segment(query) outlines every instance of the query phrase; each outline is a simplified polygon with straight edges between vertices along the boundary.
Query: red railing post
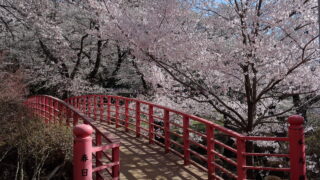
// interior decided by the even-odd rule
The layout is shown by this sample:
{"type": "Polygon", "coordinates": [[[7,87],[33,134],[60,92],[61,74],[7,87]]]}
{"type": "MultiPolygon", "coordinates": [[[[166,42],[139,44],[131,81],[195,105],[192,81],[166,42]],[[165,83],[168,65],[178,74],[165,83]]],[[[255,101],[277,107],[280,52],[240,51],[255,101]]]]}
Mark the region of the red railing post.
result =
{"type": "Polygon", "coordinates": [[[74,127],[73,131],[75,136],[74,142],[73,155],[73,179],[76,180],[92,180],[92,140],[91,135],[93,132],[93,130],[91,126],[83,124],[74,127]]]}
{"type": "Polygon", "coordinates": [[[165,141],[165,153],[171,152],[170,151],[170,129],[169,114],[169,110],[165,109],[164,112],[164,125],[165,141]]]}
{"type": "Polygon", "coordinates": [[[236,141],[237,145],[237,168],[238,180],[242,180],[246,179],[246,169],[244,167],[246,164],[246,158],[244,154],[246,150],[245,142],[246,141],[239,137],[238,137],[236,141]]]}
{"type": "Polygon", "coordinates": [[[129,128],[129,102],[126,98],[125,100],[125,131],[128,132],[129,131],[128,126],[129,128]]]}
{"type": "Polygon", "coordinates": [[[117,96],[116,100],[115,109],[116,109],[115,116],[116,124],[116,128],[120,127],[119,126],[119,99],[117,96]]]}
{"type": "Polygon", "coordinates": [[[290,116],[288,119],[289,124],[290,124],[288,133],[289,137],[289,143],[290,163],[290,179],[293,180],[305,180],[306,178],[306,164],[305,153],[304,132],[303,124],[305,119],[301,116],[295,115],[294,116],[290,116]]]}
{"type": "Polygon", "coordinates": [[[66,118],[67,118],[66,121],[66,125],[69,126],[70,126],[70,118],[72,117],[71,114],[72,112],[69,108],[65,107],[66,109],[66,115],[67,113],[66,118]]]}
{"type": "Polygon", "coordinates": [[[79,107],[79,97],[76,97],[75,100],[75,106],[77,109],[81,109],[79,107]]]}
{"type": "Polygon", "coordinates": [[[154,121],[153,112],[154,114],[153,109],[153,105],[150,104],[149,107],[149,143],[152,144],[154,143],[154,121]]]}
{"type": "Polygon", "coordinates": [[[39,116],[43,118],[43,114],[42,107],[43,106],[42,99],[43,99],[41,95],[39,98],[39,116]]]}
{"type": "Polygon", "coordinates": [[[58,113],[59,115],[58,108],[58,101],[54,101],[53,110],[54,108],[54,114],[53,112],[54,118],[53,123],[57,123],[56,122],[58,119],[58,113]]]}
{"type": "Polygon", "coordinates": [[[93,108],[94,120],[96,120],[96,116],[97,104],[97,100],[96,102],[97,98],[96,97],[98,96],[94,95],[93,98],[93,105],[94,107],[93,108]]]}
{"type": "Polygon", "coordinates": [[[66,100],[66,103],[71,104],[69,105],[75,106],[71,103],[73,103],[73,97],[69,98],[66,100]]]}
{"type": "Polygon", "coordinates": [[[58,102],[58,113],[59,111],[58,116],[58,120],[60,124],[62,123],[63,113],[63,108],[62,104],[58,102]]]}
{"type": "Polygon", "coordinates": [[[53,111],[53,101],[50,97],[49,101],[48,106],[49,104],[49,123],[52,123],[53,111]]]}
{"type": "MultiPolygon", "coordinates": [[[[101,159],[102,161],[102,151],[97,151],[96,154],[96,167],[101,166],[102,164],[101,159]]],[[[96,145],[94,146],[101,146],[102,144],[102,134],[98,131],[96,131],[96,145]]],[[[104,179],[102,178],[98,175],[97,177],[96,175],[96,180],[100,180],[104,179]]]]}
{"type": "Polygon", "coordinates": [[[213,174],[215,173],[214,163],[213,165],[214,160],[214,156],[213,152],[214,148],[214,127],[208,124],[206,126],[207,144],[207,160],[208,174],[208,178],[209,180],[214,179],[213,176],[214,178],[213,174]]]}
{"type": "Polygon", "coordinates": [[[36,103],[37,111],[37,115],[40,116],[41,116],[42,111],[41,110],[41,97],[38,96],[37,99],[37,105],[36,103]]]}
{"type": "Polygon", "coordinates": [[[119,146],[117,147],[112,148],[112,162],[114,163],[118,162],[118,164],[113,166],[112,169],[112,177],[114,180],[119,179],[120,171],[120,163],[119,165],[120,159],[120,151],[119,146]]]}
{"type": "Polygon", "coordinates": [[[91,119],[91,114],[92,114],[91,110],[92,98],[91,97],[93,96],[89,95],[88,98],[88,106],[87,113],[88,111],[88,115],[91,119]]]}
{"type": "Polygon", "coordinates": [[[45,118],[45,100],[43,96],[41,96],[41,106],[42,118],[45,118]]]}
{"type": "Polygon", "coordinates": [[[183,116],[183,137],[184,153],[184,165],[189,165],[190,163],[190,152],[189,147],[190,149],[189,133],[189,117],[187,116],[183,116]]]}
{"type": "Polygon", "coordinates": [[[140,112],[141,114],[140,109],[140,102],[137,101],[136,104],[136,137],[140,137],[140,129],[141,121],[140,112]]]}
{"type": "Polygon", "coordinates": [[[111,98],[112,97],[108,96],[107,109],[107,121],[109,125],[111,122],[111,116],[110,118],[111,114],[111,98]]]}
{"type": "Polygon", "coordinates": [[[49,113],[49,107],[48,109],[49,99],[46,97],[44,97],[44,104],[45,118],[45,123],[48,123],[49,121],[48,115],[49,113]]]}
{"type": "Polygon", "coordinates": [[[75,127],[78,123],[78,121],[79,117],[77,113],[73,113],[73,124],[75,127]]]}
{"type": "Polygon", "coordinates": [[[104,97],[103,96],[99,96],[100,98],[100,111],[99,109],[100,113],[100,122],[104,121],[103,120],[104,106],[104,97]]]}
{"type": "Polygon", "coordinates": [[[82,113],[86,114],[86,97],[82,97],[80,98],[80,102],[81,108],[80,108],[82,112],[82,113]]]}

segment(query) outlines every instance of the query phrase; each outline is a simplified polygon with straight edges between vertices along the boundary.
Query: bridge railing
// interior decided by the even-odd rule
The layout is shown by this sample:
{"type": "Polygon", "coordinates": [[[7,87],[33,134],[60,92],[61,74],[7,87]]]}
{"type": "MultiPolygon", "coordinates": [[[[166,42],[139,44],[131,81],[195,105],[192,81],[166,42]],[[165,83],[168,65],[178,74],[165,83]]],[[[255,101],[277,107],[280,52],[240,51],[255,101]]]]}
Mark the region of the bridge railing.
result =
{"type": "Polygon", "coordinates": [[[289,137],[265,137],[245,136],[207,120],[162,106],[135,99],[117,96],[103,95],[86,95],[82,96],[68,98],[66,101],[93,119],[115,125],[116,128],[122,127],[126,131],[130,131],[135,133],[136,137],[143,137],[147,139],[150,144],[157,144],[163,147],[166,153],[170,152],[174,153],[183,159],[185,165],[192,164],[207,172],[208,172],[208,179],[246,179],[248,170],[282,171],[290,174],[291,179],[305,178],[305,155],[304,151],[303,118],[296,116],[289,117],[289,137]],[[254,144],[262,141],[284,143],[282,146],[287,147],[287,152],[280,154],[274,153],[246,152],[246,144],[254,144]],[[248,157],[265,158],[275,157],[276,158],[282,158],[282,167],[266,167],[263,163],[259,166],[253,165],[247,162],[248,157]],[[286,163],[289,158],[291,163],[286,163]]]}
{"type": "MultiPolygon", "coordinates": [[[[93,124],[94,120],[86,115],[82,113],[76,108],[57,98],[50,96],[43,95],[41,96],[34,96],[29,98],[25,101],[25,105],[32,111],[34,115],[39,117],[45,120],[45,123],[57,123],[64,124],[67,126],[75,126],[79,124],[87,124],[91,126],[94,130],[93,135],[94,145],[92,154],[95,159],[95,165],[92,169],[95,179],[103,179],[107,172],[113,179],[119,179],[119,172],[120,162],[119,158],[120,154],[119,148],[120,144],[120,140],[114,137],[110,134],[102,131],[97,127],[93,124]]],[[[74,164],[79,162],[77,161],[74,160],[74,164]]]]}

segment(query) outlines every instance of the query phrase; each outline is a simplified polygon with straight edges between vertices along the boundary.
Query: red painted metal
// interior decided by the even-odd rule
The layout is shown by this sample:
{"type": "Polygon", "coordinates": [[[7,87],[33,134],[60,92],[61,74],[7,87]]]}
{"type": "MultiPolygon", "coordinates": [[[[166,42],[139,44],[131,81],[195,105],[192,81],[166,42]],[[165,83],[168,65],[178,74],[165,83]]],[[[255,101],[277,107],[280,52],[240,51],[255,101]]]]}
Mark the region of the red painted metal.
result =
{"type": "Polygon", "coordinates": [[[290,159],[290,168],[291,166],[290,175],[290,179],[293,180],[302,180],[306,179],[306,162],[305,151],[304,134],[303,125],[304,121],[303,117],[297,115],[289,117],[288,121],[290,125],[289,128],[289,139],[290,159]]]}
{"type": "Polygon", "coordinates": [[[107,107],[107,121],[110,125],[111,121],[111,97],[109,96],[107,97],[108,101],[107,104],[108,102],[107,107]]]}
{"type": "Polygon", "coordinates": [[[91,134],[93,133],[93,129],[90,125],[82,124],[74,127],[73,131],[75,136],[74,140],[73,155],[73,179],[78,180],[92,180],[92,141],[91,134]]]}
{"type": "MultiPolygon", "coordinates": [[[[95,154],[96,162],[96,167],[102,166],[103,165],[101,161],[102,161],[102,155],[103,155],[101,151],[96,151],[96,156],[95,154]]],[[[99,132],[97,132],[96,135],[96,146],[98,147],[102,145],[102,134],[99,132]]],[[[100,180],[103,179],[101,176],[97,176],[96,180],[100,180]]]]}
{"type": "Polygon", "coordinates": [[[74,113],[73,116],[73,124],[75,127],[78,123],[79,115],[76,113],[74,113]]]}
{"type": "Polygon", "coordinates": [[[128,132],[129,131],[128,126],[129,128],[129,101],[127,100],[125,100],[125,131],[128,132]]]}
{"type": "Polygon", "coordinates": [[[140,102],[137,101],[136,104],[136,137],[140,137],[141,133],[141,125],[140,127],[141,123],[141,115],[140,106],[140,102]]]}
{"type": "Polygon", "coordinates": [[[244,149],[246,148],[245,145],[245,140],[241,138],[237,138],[237,142],[236,140],[237,146],[237,170],[238,180],[241,180],[246,179],[246,169],[244,167],[246,164],[246,159],[243,153],[247,150],[244,149]]]}
{"type": "MultiPolygon", "coordinates": [[[[112,162],[120,162],[120,150],[118,145],[117,147],[113,148],[112,149],[112,162]]],[[[119,164],[115,164],[113,167],[112,165],[112,175],[113,179],[119,179],[120,173],[120,164],[118,163],[119,164]]]]}
{"type": "Polygon", "coordinates": [[[100,104],[100,110],[99,108],[100,114],[100,121],[104,120],[103,119],[104,107],[104,100],[103,96],[99,96],[100,101],[99,106],[100,104]]]}
{"type": "Polygon", "coordinates": [[[211,163],[214,161],[214,153],[213,155],[214,145],[213,141],[214,137],[214,130],[212,126],[208,125],[206,126],[206,130],[207,138],[206,136],[207,142],[207,161],[208,175],[208,179],[213,179],[212,174],[214,174],[215,169],[214,168],[214,164],[211,163]]]}
{"type": "Polygon", "coordinates": [[[149,122],[149,142],[150,144],[154,144],[155,133],[154,132],[154,121],[153,112],[154,114],[153,106],[151,105],[149,105],[149,110],[148,108],[149,112],[149,118],[148,116],[149,122]]]}
{"type": "Polygon", "coordinates": [[[93,102],[94,100],[93,105],[94,107],[93,108],[94,120],[98,119],[97,118],[97,96],[93,96],[93,102]]]}
{"type": "Polygon", "coordinates": [[[164,122],[164,126],[165,142],[165,153],[169,153],[170,151],[170,140],[171,142],[170,135],[170,125],[169,114],[169,110],[165,109],[164,110],[164,118],[163,116],[164,120],[163,118],[164,122]]]}
{"type": "Polygon", "coordinates": [[[190,147],[189,134],[189,130],[190,124],[189,117],[187,116],[183,116],[183,140],[184,156],[184,165],[189,165],[190,163],[190,147]]]}
{"type": "Polygon", "coordinates": [[[87,100],[88,100],[88,116],[91,117],[93,116],[91,116],[92,114],[92,97],[94,96],[89,96],[87,100]]]}
{"type": "Polygon", "coordinates": [[[115,109],[116,109],[115,115],[116,123],[116,128],[120,127],[119,122],[119,99],[116,99],[115,109]]]}
{"type": "Polygon", "coordinates": [[[67,126],[70,126],[70,119],[72,116],[71,117],[72,111],[70,109],[66,109],[67,114],[66,117],[67,118],[66,123],[67,126]]]}

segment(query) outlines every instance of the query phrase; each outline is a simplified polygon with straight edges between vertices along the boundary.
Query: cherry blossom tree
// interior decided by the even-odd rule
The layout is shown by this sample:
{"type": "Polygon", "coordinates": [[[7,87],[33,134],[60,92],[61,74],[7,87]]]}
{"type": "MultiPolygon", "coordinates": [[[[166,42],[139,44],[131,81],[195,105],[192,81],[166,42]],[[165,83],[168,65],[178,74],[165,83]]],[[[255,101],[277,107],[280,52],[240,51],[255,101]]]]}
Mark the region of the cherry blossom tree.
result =
{"type": "Polygon", "coordinates": [[[28,76],[27,81],[30,91],[37,94],[41,93],[50,94],[62,97],[87,93],[107,93],[128,92],[132,94],[138,92],[145,91],[148,87],[138,67],[135,63],[133,58],[125,47],[120,47],[115,39],[107,38],[102,38],[99,28],[98,15],[86,3],[86,1],[53,1],[49,0],[43,1],[23,1],[7,0],[0,3],[0,25],[2,28],[0,41],[2,42],[0,50],[7,50],[9,55],[8,59],[17,65],[22,67],[28,76]]]}
{"type": "Polygon", "coordinates": [[[101,32],[111,31],[114,33],[105,33],[121,42],[123,46],[130,48],[135,57],[139,58],[139,66],[146,68],[145,72],[149,74],[154,85],[159,85],[163,91],[174,93],[174,96],[184,98],[211,105],[213,111],[217,112],[223,116],[223,120],[228,122],[229,127],[248,133],[254,133],[261,124],[278,122],[276,117],[284,116],[296,110],[312,99],[312,95],[318,93],[319,87],[318,58],[316,2],[311,0],[301,1],[285,0],[281,1],[265,0],[235,0],[217,1],[211,0],[187,1],[165,0],[138,1],[136,6],[123,6],[121,1],[98,1],[90,0],[90,4],[100,15],[101,32]],[[292,97],[296,96],[300,97],[298,103],[292,103],[292,97]]]}

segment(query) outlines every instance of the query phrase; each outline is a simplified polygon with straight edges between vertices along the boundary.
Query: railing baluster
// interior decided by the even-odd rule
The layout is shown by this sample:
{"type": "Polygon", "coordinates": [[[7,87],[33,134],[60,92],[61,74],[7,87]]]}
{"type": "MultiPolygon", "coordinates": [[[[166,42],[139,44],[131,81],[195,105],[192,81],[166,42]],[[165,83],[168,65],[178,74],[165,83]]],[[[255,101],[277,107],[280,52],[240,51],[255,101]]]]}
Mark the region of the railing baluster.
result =
{"type": "Polygon", "coordinates": [[[42,98],[40,97],[38,97],[38,104],[39,102],[38,107],[38,114],[41,118],[42,116],[42,98]]]}
{"type": "Polygon", "coordinates": [[[116,128],[120,127],[119,124],[119,98],[116,98],[116,102],[115,107],[116,111],[115,114],[116,124],[116,128]]]}
{"type": "Polygon", "coordinates": [[[108,96],[107,111],[107,118],[108,124],[111,124],[111,116],[110,118],[111,114],[111,98],[112,97],[108,96]]]}
{"type": "Polygon", "coordinates": [[[53,119],[53,123],[55,123],[57,118],[57,103],[54,99],[53,104],[53,112],[54,110],[53,115],[54,115],[53,119]]]}
{"type": "Polygon", "coordinates": [[[245,157],[243,153],[246,151],[245,142],[242,138],[238,137],[237,140],[237,168],[238,180],[241,180],[246,179],[246,169],[243,167],[246,165],[246,161],[245,157]]]}
{"type": "Polygon", "coordinates": [[[83,114],[87,114],[86,111],[86,105],[87,107],[86,103],[88,103],[86,101],[87,97],[85,96],[83,97],[81,97],[81,104],[82,112],[83,114]]]}
{"type": "Polygon", "coordinates": [[[128,126],[129,128],[129,102],[126,98],[125,100],[125,131],[128,132],[129,131],[128,126]]]}
{"type": "Polygon", "coordinates": [[[45,100],[44,103],[45,101],[44,105],[45,109],[44,107],[45,113],[45,122],[48,123],[49,121],[48,115],[49,113],[48,114],[49,108],[48,107],[49,101],[48,103],[49,99],[46,97],[45,96],[45,100]]]}
{"type": "Polygon", "coordinates": [[[43,104],[43,101],[42,103],[43,97],[39,97],[39,104],[40,102],[39,107],[39,113],[40,117],[44,118],[43,117],[43,112],[42,110],[43,106],[42,108],[43,104]]]}
{"type": "Polygon", "coordinates": [[[104,98],[102,95],[98,97],[100,97],[100,111],[99,109],[100,113],[100,122],[104,121],[103,120],[104,106],[104,98]]]}
{"type": "Polygon", "coordinates": [[[41,100],[41,117],[44,118],[44,97],[41,97],[40,102],[41,100]]]}
{"type": "Polygon", "coordinates": [[[79,97],[76,97],[75,100],[75,106],[78,110],[79,108],[79,97]]]}
{"type": "Polygon", "coordinates": [[[90,118],[92,113],[91,110],[91,106],[92,100],[91,96],[92,95],[88,96],[88,111],[87,109],[88,113],[88,115],[90,118]]]}
{"type": "Polygon", "coordinates": [[[141,115],[140,108],[140,102],[138,101],[136,101],[136,137],[140,137],[140,132],[141,120],[140,113],[141,115]]]}
{"type": "Polygon", "coordinates": [[[96,95],[93,95],[94,100],[93,98],[94,102],[93,103],[93,108],[94,120],[96,120],[96,113],[97,107],[97,103],[96,99],[97,101],[96,95]]]}
{"type": "Polygon", "coordinates": [[[79,115],[75,113],[73,115],[73,124],[75,127],[78,123],[79,115]]]}
{"type": "MultiPolygon", "coordinates": [[[[101,163],[102,157],[102,153],[101,151],[97,151],[96,154],[96,167],[100,166],[103,164],[101,163]]],[[[102,145],[102,134],[98,131],[96,131],[96,140],[95,138],[96,142],[96,146],[98,146],[98,147],[102,145]]],[[[97,175],[96,180],[102,180],[102,179],[99,175],[98,177],[97,175]]]]}
{"type": "Polygon", "coordinates": [[[70,126],[70,118],[72,117],[71,114],[71,110],[69,108],[65,108],[67,112],[65,113],[67,113],[66,118],[67,118],[66,121],[66,125],[69,126],[70,126]]]}
{"type": "MultiPolygon", "coordinates": [[[[120,160],[120,151],[119,146],[117,147],[112,148],[112,161],[113,163],[121,161],[120,160]]],[[[120,165],[118,164],[119,165],[114,165],[112,168],[112,178],[115,179],[119,179],[120,169],[120,165]]]]}
{"type": "Polygon", "coordinates": [[[82,113],[84,113],[84,109],[85,103],[83,97],[80,97],[79,100],[79,108],[82,113]]]}
{"type": "Polygon", "coordinates": [[[165,153],[171,152],[170,151],[170,129],[169,114],[169,110],[165,109],[164,112],[164,125],[165,141],[165,153]]]}
{"type": "Polygon", "coordinates": [[[213,144],[214,136],[214,127],[208,124],[206,126],[207,143],[207,160],[208,174],[208,178],[209,180],[214,179],[213,173],[215,173],[215,169],[213,165],[214,157],[214,155],[212,151],[214,150],[214,142],[213,144]]]}
{"type": "Polygon", "coordinates": [[[52,112],[53,106],[52,108],[53,104],[53,100],[50,98],[48,103],[49,107],[49,123],[53,122],[52,121],[53,113],[52,115],[53,110],[52,112]]]}
{"type": "Polygon", "coordinates": [[[35,105],[36,109],[36,113],[39,117],[39,111],[40,113],[39,109],[40,103],[39,97],[36,97],[36,100],[37,104],[35,105]]]}
{"type": "Polygon", "coordinates": [[[153,109],[153,105],[149,104],[149,142],[150,144],[154,144],[154,136],[155,138],[154,129],[154,119],[153,115],[154,111],[153,109]]]}
{"type": "Polygon", "coordinates": [[[61,125],[62,123],[62,119],[63,115],[62,112],[63,114],[62,110],[63,112],[63,107],[61,103],[58,103],[58,110],[59,112],[58,117],[59,119],[58,120],[61,125]]]}
{"type": "Polygon", "coordinates": [[[190,163],[190,152],[189,147],[190,149],[189,133],[189,117],[187,116],[183,116],[183,137],[184,153],[184,165],[189,165],[190,163]]]}

